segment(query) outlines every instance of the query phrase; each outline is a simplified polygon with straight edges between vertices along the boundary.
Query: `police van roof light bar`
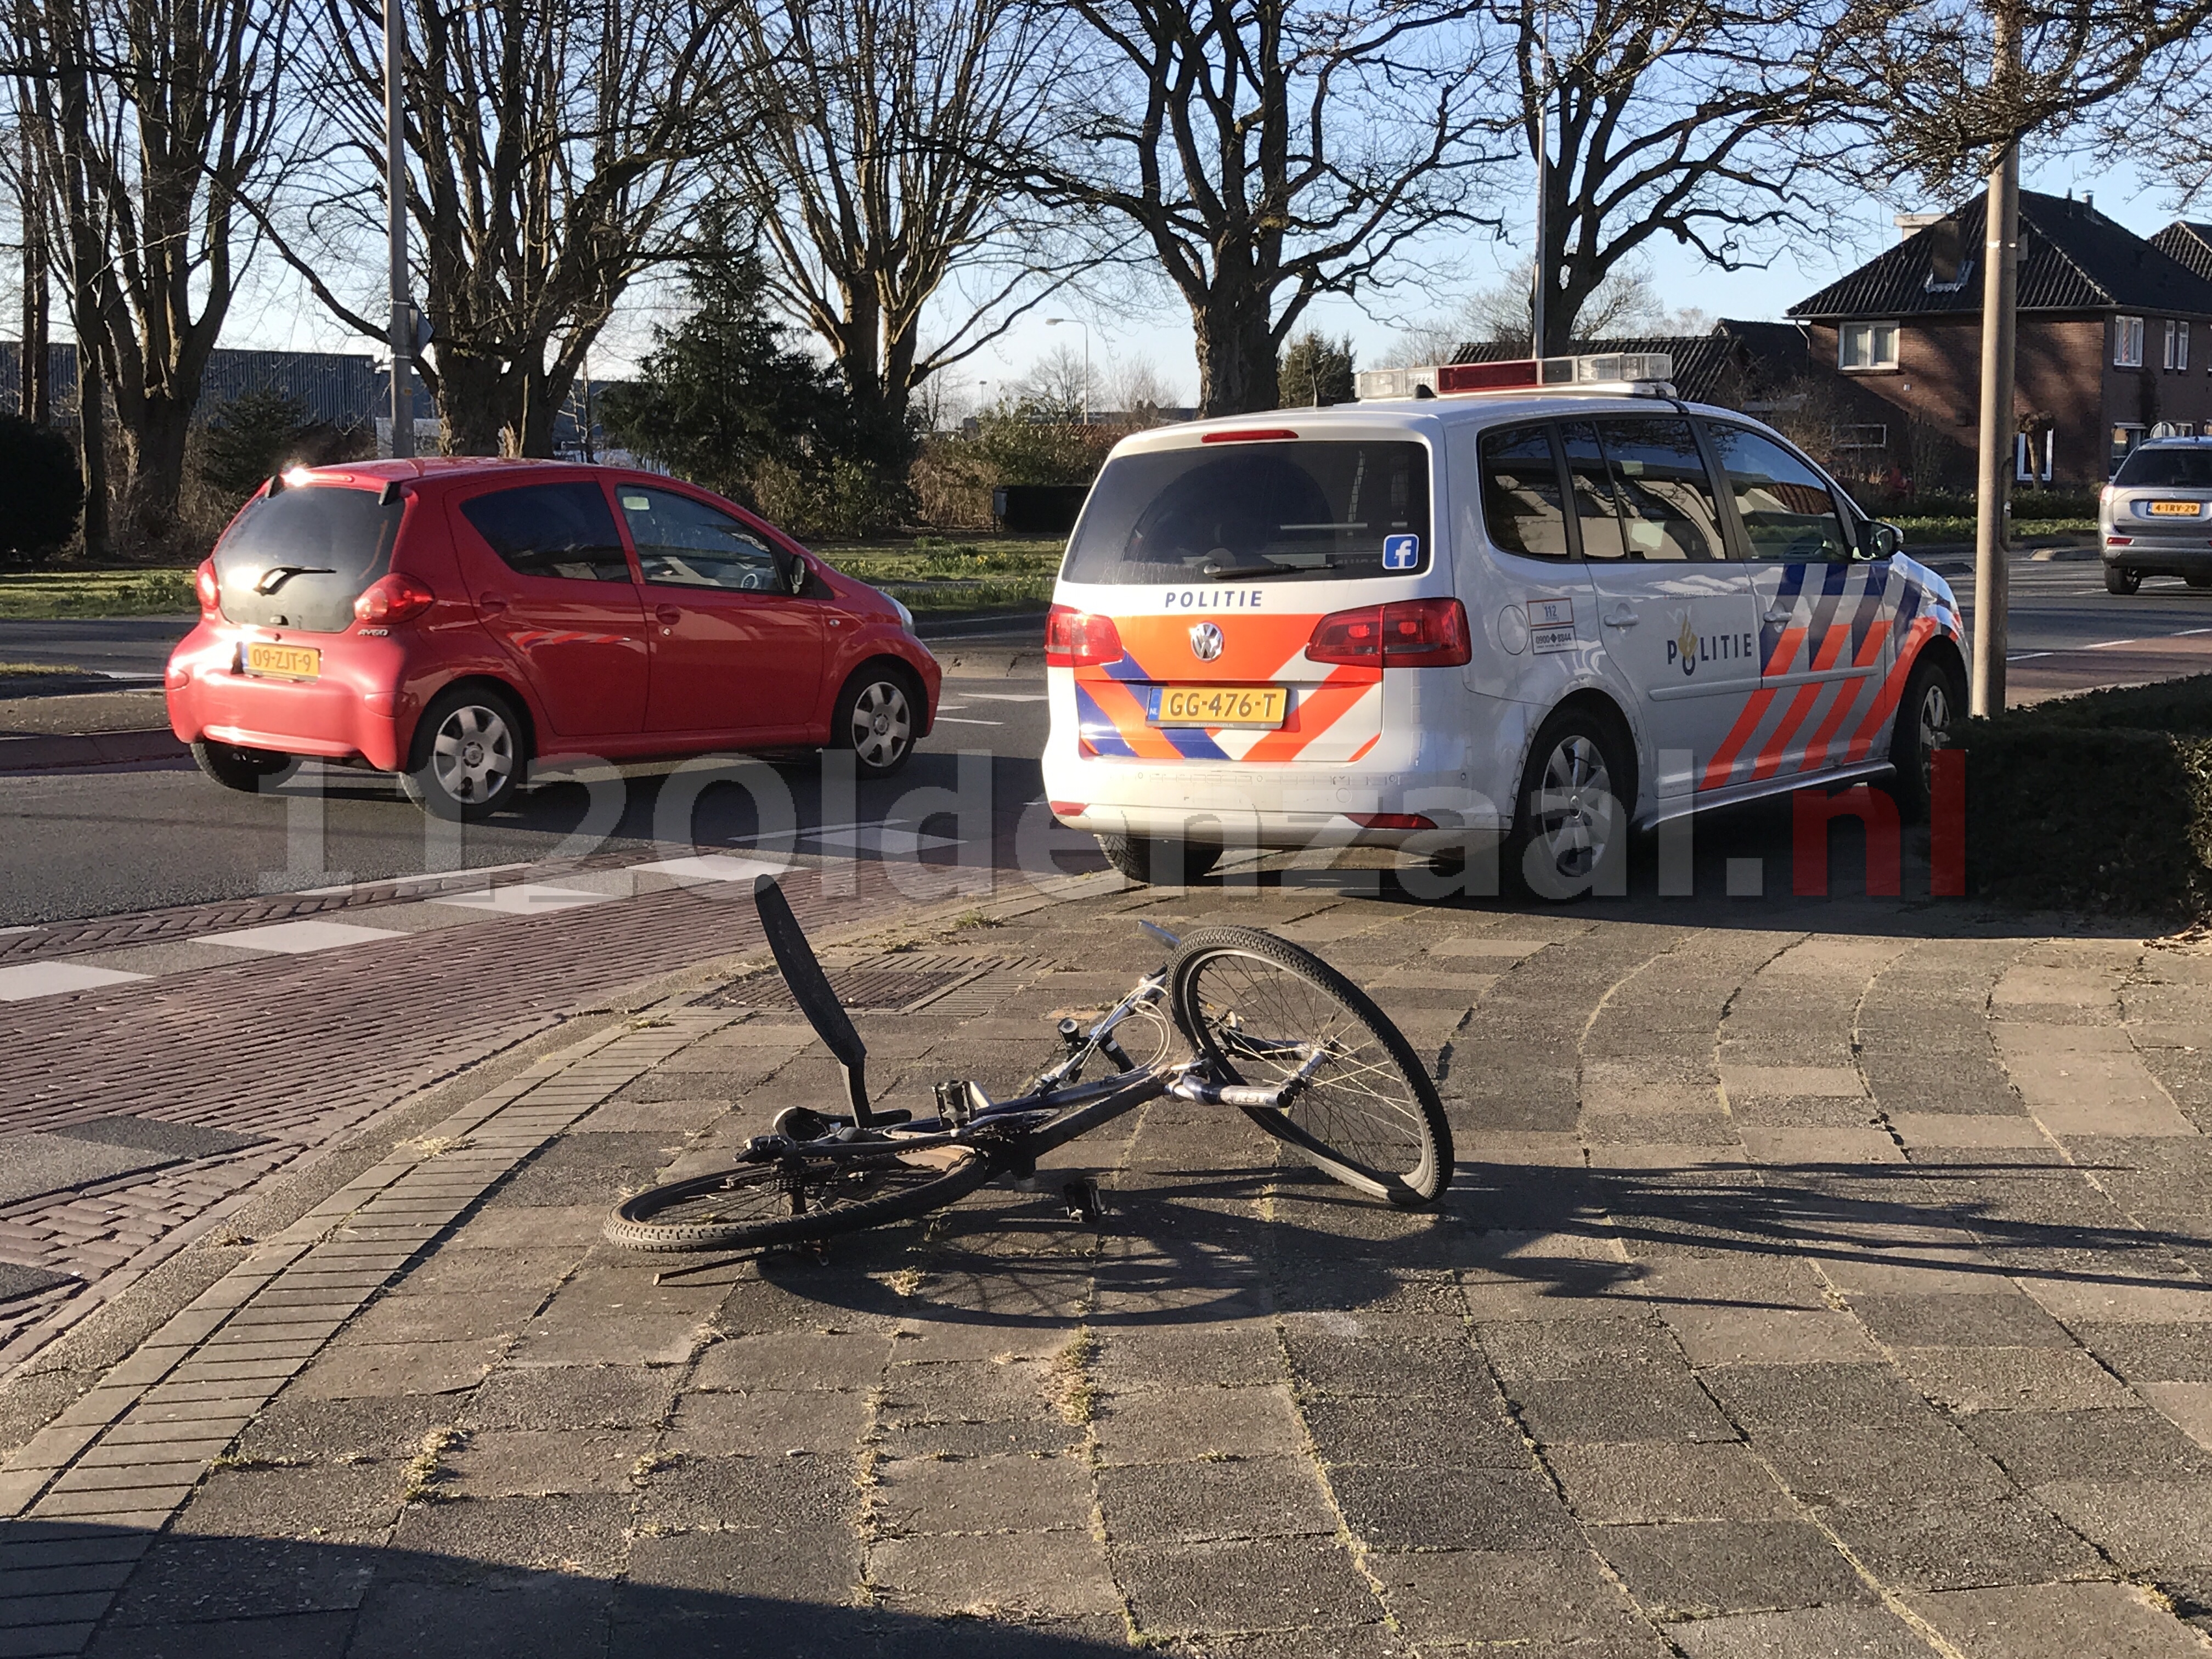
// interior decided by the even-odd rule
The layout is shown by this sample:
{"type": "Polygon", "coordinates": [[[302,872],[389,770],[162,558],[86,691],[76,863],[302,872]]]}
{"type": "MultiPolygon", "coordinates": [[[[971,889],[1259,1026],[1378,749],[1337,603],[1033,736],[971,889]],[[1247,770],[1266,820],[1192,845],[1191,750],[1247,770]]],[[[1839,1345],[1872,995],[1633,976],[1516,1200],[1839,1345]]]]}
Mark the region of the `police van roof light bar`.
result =
{"type": "Polygon", "coordinates": [[[1583,356],[1360,371],[1357,378],[1357,393],[1362,401],[1425,395],[1442,396],[1528,388],[1635,388],[1670,383],[1674,371],[1670,354],[1662,352],[1589,354],[1583,356]]]}

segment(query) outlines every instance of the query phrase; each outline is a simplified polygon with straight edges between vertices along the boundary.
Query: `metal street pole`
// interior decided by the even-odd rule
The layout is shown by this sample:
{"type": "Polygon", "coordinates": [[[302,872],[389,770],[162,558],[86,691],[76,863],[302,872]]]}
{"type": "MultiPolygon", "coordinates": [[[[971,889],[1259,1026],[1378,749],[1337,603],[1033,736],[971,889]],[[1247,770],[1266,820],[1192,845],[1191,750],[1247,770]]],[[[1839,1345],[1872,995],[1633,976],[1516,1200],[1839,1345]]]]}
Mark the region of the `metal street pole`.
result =
{"type": "Polygon", "coordinates": [[[1540,11],[1540,36],[1543,68],[1541,98],[1537,123],[1538,145],[1534,226],[1535,252],[1532,299],[1532,358],[1544,356],[1548,293],[1547,247],[1550,173],[1548,118],[1552,71],[1548,44],[1548,6],[1540,11]]]}
{"type": "MultiPolygon", "coordinates": [[[[1990,174],[1985,202],[1974,619],[1970,712],[1978,717],[2002,711],[2006,706],[2008,586],[2007,507],[2014,462],[2015,338],[2018,268],[2019,149],[2016,143],[2005,147],[1990,174]]],[[[1997,78],[2016,83],[2021,58],[2018,16],[2009,3],[2000,3],[1995,10],[1997,78]]]]}
{"type": "Polygon", "coordinates": [[[404,157],[404,95],[402,77],[404,27],[399,0],[385,0],[383,48],[386,96],[386,169],[390,299],[392,455],[405,459],[414,455],[412,360],[416,349],[412,308],[409,302],[406,253],[406,173],[404,157]]]}

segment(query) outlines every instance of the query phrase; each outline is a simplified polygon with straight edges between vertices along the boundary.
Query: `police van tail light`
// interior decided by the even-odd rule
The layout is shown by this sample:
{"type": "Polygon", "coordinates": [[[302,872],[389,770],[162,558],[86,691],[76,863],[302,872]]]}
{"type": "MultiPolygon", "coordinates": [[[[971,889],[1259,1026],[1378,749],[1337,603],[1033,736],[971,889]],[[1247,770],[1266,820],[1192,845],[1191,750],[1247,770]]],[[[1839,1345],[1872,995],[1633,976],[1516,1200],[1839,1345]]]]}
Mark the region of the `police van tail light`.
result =
{"type": "Polygon", "coordinates": [[[1465,608],[1456,598],[1405,601],[1339,611],[1323,617],[1315,627],[1305,653],[1313,661],[1359,666],[1395,667],[1462,665],[1471,659],[1471,634],[1465,608]]]}
{"type": "Polygon", "coordinates": [[[1112,618],[1054,604],[1048,613],[1046,632],[1047,665],[1054,667],[1098,665],[1119,660],[1125,653],[1112,618]]]}

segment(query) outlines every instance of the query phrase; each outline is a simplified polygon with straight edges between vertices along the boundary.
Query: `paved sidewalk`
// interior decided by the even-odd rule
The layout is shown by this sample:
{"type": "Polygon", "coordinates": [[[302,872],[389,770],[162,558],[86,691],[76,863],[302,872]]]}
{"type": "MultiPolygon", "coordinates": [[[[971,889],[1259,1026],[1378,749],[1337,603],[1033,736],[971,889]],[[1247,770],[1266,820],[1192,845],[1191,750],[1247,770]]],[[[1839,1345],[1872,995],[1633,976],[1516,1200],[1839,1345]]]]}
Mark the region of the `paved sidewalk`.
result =
{"type": "Polygon", "coordinates": [[[945,1074],[1002,1086],[1049,1048],[1048,1015],[1099,1005],[1158,956],[1130,918],[1249,920],[1304,941],[1373,990],[1437,1069],[1459,1137],[1460,1176],[1439,1212],[1399,1216],[1289,1167],[1239,1117],[1164,1102],[1060,1155],[1105,1179],[1104,1231],[1070,1224],[1051,1197],[994,1187],[925,1224],[669,1281],[597,1235],[617,1191],[721,1162],[779,1108],[835,1087],[811,1036],[749,986],[689,992],[505,1085],[359,1178],[223,1280],[8,1459],[0,1495],[0,1652],[162,1655],[1099,1655],[1141,1643],[1189,1654],[1264,1656],[2183,1656],[2212,1647],[2212,949],[2023,935],[1962,907],[1768,906],[1705,927],[1663,901],[1559,912],[1417,906],[1319,889],[1115,894],[1007,906],[1002,921],[842,954],[904,1013],[863,1014],[878,1093],[914,1105],[945,1074]]]}

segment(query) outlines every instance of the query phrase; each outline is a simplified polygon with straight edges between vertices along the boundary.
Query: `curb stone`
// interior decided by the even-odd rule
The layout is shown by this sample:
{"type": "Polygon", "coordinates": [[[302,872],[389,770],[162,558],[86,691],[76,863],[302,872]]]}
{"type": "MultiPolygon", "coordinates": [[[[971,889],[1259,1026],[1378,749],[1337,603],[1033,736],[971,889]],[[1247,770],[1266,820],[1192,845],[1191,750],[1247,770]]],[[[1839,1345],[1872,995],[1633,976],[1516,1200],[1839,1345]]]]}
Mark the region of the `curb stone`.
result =
{"type": "Polygon", "coordinates": [[[186,745],[166,727],[82,734],[62,734],[0,738],[0,771],[119,763],[184,757],[190,752],[186,745]]]}

